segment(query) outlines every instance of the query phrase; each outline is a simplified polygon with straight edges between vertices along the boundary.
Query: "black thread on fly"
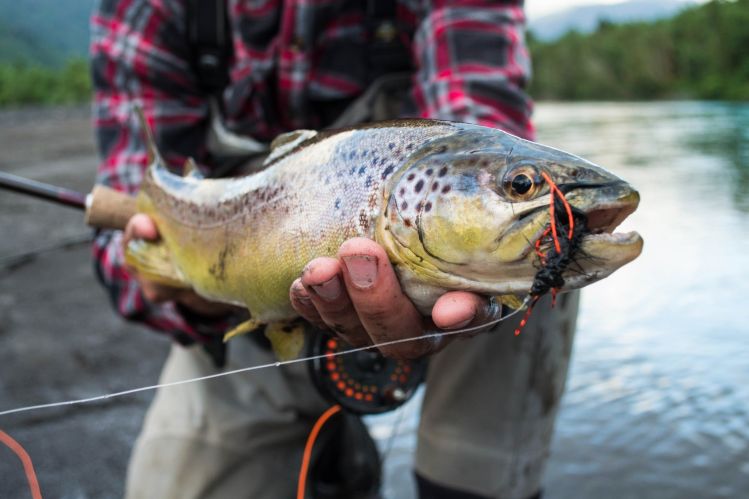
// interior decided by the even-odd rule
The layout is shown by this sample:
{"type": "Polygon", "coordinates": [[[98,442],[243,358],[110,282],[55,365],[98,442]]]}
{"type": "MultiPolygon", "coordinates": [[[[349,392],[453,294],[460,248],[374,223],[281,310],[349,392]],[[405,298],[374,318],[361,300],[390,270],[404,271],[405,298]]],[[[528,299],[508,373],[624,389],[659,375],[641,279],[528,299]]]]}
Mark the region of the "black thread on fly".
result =
{"type": "Polygon", "coordinates": [[[557,251],[551,233],[550,226],[539,241],[536,246],[548,245],[549,249],[545,254],[541,254],[541,266],[535,275],[530,294],[535,297],[539,297],[554,289],[561,289],[565,283],[563,273],[576,259],[581,250],[580,249],[583,238],[588,232],[587,227],[587,216],[579,210],[572,208],[572,217],[573,223],[571,224],[563,202],[555,196],[555,223],[560,232],[567,234],[572,225],[572,237],[559,237],[558,241],[561,251],[557,251]]]}

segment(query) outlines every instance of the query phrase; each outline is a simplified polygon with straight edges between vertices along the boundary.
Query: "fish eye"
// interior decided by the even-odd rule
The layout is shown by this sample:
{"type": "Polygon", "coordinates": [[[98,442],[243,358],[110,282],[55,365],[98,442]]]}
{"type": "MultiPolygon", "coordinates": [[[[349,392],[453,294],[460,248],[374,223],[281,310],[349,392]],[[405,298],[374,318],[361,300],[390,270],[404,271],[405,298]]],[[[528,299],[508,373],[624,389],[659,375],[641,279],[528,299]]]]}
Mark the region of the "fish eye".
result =
{"type": "Polygon", "coordinates": [[[511,187],[514,192],[521,195],[526,194],[533,186],[533,181],[526,173],[522,173],[517,175],[512,179],[511,183],[511,187]]]}
{"type": "Polygon", "coordinates": [[[505,193],[511,200],[522,201],[533,198],[539,191],[543,183],[543,179],[539,174],[536,168],[530,165],[522,165],[511,170],[505,175],[502,186],[505,193]]]}

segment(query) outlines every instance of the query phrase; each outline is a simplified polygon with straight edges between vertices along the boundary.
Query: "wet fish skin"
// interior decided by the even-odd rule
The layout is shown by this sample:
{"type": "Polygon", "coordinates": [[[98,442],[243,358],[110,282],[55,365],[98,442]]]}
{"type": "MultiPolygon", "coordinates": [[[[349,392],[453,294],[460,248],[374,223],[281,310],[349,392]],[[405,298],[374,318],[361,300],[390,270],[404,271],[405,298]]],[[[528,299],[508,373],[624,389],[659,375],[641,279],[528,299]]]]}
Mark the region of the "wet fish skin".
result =
{"type": "MultiPolygon", "coordinates": [[[[580,209],[611,215],[602,231],[610,231],[636,207],[639,198],[635,190],[609,172],[575,156],[486,127],[432,120],[398,120],[332,132],[297,131],[277,138],[265,169],[247,177],[208,180],[192,174],[182,178],[167,171],[157,153],[146,174],[138,198],[138,210],[151,216],[159,228],[169,261],[151,267],[149,276],[189,287],[208,299],[247,307],[255,320],[269,322],[296,317],[288,298],[289,286],[312,258],[335,255],[342,242],[355,236],[372,238],[387,249],[405,292],[426,315],[438,296],[449,290],[462,289],[492,295],[528,293],[539,264],[530,248],[548,222],[549,186],[534,185],[532,196],[515,196],[507,188],[516,172],[546,172],[568,192],[568,199],[580,209]]],[[[586,270],[587,281],[569,277],[570,287],[578,287],[606,276],[638,255],[643,244],[639,235],[609,237],[602,233],[588,244],[596,257],[586,270]]]]}

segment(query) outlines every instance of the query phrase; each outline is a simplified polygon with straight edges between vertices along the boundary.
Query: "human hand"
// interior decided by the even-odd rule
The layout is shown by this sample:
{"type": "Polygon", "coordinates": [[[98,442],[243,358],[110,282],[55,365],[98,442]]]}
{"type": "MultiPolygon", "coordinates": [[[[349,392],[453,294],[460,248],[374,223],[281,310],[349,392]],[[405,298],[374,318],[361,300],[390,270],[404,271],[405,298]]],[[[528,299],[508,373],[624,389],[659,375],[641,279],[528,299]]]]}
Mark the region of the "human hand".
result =
{"type": "MultiPolygon", "coordinates": [[[[207,300],[196,294],[193,290],[168,286],[153,281],[140,276],[135,268],[127,266],[128,271],[140,285],[143,295],[149,302],[158,304],[170,301],[174,301],[199,315],[210,317],[218,317],[226,314],[234,310],[232,306],[207,300]]],[[[160,238],[158,230],[153,220],[147,215],[140,213],[133,216],[128,222],[124,231],[123,244],[123,250],[126,250],[128,243],[134,239],[140,239],[155,241],[160,238]]]]}
{"type": "MultiPolygon", "coordinates": [[[[311,261],[290,288],[291,304],[303,318],[320,327],[330,329],[351,345],[356,347],[419,336],[441,329],[447,330],[464,328],[482,324],[496,317],[498,309],[484,298],[472,293],[459,291],[449,292],[439,298],[433,308],[431,318],[423,317],[402,290],[384,249],[374,241],[363,238],[355,238],[345,242],[340,248],[336,258],[318,258],[311,261]]],[[[439,351],[458,335],[420,341],[405,342],[380,348],[384,355],[401,359],[413,359],[439,351]]]]}

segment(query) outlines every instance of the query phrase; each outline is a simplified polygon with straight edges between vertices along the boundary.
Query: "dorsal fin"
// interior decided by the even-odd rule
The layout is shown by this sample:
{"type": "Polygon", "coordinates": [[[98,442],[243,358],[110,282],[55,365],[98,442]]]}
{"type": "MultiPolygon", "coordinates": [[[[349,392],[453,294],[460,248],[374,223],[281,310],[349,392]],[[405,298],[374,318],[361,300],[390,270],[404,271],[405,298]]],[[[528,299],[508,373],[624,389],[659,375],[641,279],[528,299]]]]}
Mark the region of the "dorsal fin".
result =
{"type": "Polygon", "coordinates": [[[183,177],[203,178],[202,174],[198,168],[196,163],[192,157],[189,157],[185,162],[183,169],[183,177]]]}
{"type": "Polygon", "coordinates": [[[159,152],[151,129],[146,118],[142,108],[139,104],[134,107],[141,128],[143,132],[148,154],[148,160],[149,164],[156,162],[163,164],[163,161],[159,152]]]}
{"type": "Polygon", "coordinates": [[[294,131],[285,133],[278,136],[271,142],[271,150],[269,155],[263,164],[268,164],[279,159],[291,151],[303,142],[314,137],[318,132],[314,130],[301,129],[294,131]]]}

